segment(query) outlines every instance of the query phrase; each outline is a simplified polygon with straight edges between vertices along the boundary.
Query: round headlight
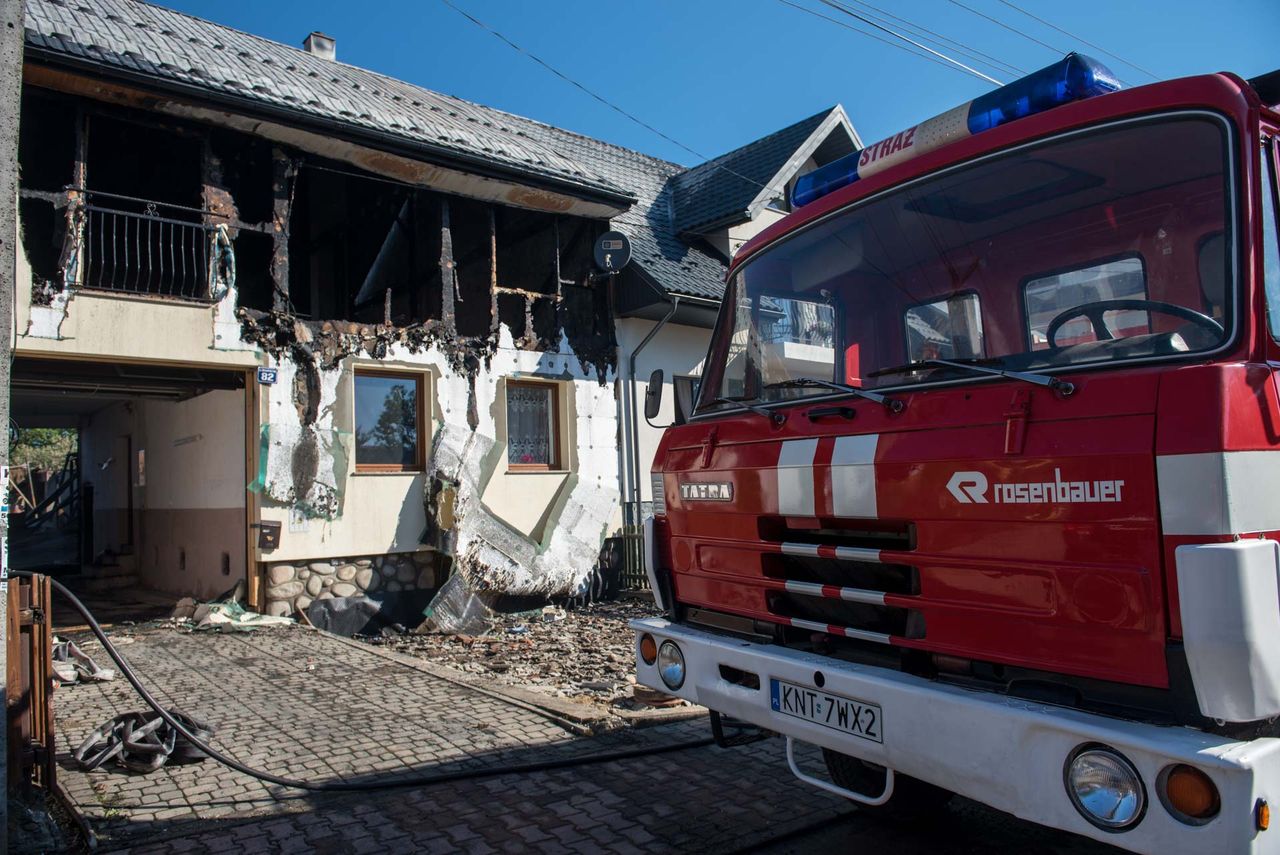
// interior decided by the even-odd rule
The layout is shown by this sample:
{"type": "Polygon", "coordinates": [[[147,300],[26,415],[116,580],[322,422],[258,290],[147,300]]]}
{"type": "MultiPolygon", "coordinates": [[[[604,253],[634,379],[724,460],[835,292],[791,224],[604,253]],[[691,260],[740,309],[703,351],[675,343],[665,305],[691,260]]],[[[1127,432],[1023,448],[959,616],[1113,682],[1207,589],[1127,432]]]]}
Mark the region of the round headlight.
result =
{"type": "Polygon", "coordinates": [[[657,661],[658,672],[663,682],[669,689],[676,690],[682,686],[685,679],[685,664],[682,652],[674,642],[666,640],[659,647],[657,661]]]}
{"type": "Polygon", "coordinates": [[[1146,805],[1146,795],[1140,776],[1130,762],[1117,752],[1103,747],[1087,747],[1079,750],[1069,759],[1065,772],[1065,785],[1073,804],[1084,818],[1099,828],[1110,831],[1122,831],[1137,824],[1143,816],[1146,805]]]}

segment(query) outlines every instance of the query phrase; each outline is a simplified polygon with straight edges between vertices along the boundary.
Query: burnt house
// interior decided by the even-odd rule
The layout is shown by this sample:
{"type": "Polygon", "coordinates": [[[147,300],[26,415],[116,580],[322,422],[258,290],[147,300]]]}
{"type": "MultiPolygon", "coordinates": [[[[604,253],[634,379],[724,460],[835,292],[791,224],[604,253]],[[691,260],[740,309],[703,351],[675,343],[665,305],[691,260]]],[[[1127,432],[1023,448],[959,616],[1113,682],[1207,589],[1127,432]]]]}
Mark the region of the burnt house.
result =
{"type": "Polygon", "coordinates": [[[75,427],[81,436],[80,557],[93,573],[174,593],[211,596],[244,579],[253,605],[286,614],[324,596],[431,592],[454,567],[477,588],[520,594],[564,594],[582,590],[601,560],[602,544],[634,521],[645,499],[653,439],[635,420],[637,380],[663,366],[677,385],[674,405],[688,407],[730,256],[747,236],[784,213],[788,184],[800,170],[856,149],[857,137],[839,106],[693,169],[425,89],[337,61],[335,40],[314,32],[300,50],[135,0],[28,0],[20,148],[20,247],[12,411],[21,425],[75,427]],[[612,276],[595,269],[591,247],[609,229],[626,233],[634,248],[632,265],[612,276]]]}

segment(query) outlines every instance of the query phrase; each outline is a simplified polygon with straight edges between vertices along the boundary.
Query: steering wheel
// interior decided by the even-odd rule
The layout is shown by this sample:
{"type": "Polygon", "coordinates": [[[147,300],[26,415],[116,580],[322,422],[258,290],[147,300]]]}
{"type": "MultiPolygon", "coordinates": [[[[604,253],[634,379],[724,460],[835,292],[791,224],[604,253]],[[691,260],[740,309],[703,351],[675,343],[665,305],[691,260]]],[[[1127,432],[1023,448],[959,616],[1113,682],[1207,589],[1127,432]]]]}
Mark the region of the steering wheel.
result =
{"type": "Polygon", "coordinates": [[[1224,334],[1224,327],[1210,316],[1181,305],[1145,299],[1113,299],[1086,303],[1063,311],[1051,320],[1046,330],[1046,337],[1050,347],[1057,348],[1056,335],[1067,322],[1079,316],[1084,316],[1090,321],[1096,338],[1100,340],[1111,340],[1115,338],[1104,321],[1105,312],[1120,310],[1141,310],[1158,312],[1182,319],[1205,329],[1220,337],[1224,334]]]}

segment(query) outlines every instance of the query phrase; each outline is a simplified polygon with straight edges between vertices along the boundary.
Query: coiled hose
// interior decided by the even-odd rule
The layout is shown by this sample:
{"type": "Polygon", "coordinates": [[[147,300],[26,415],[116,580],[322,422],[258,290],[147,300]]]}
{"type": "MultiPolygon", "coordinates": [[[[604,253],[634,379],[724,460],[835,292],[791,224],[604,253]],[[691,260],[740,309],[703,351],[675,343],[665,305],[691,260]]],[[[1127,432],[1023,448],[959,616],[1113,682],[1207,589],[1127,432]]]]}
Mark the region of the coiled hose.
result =
{"type": "MultiPolygon", "coordinates": [[[[238,772],[268,783],[288,788],[325,792],[362,792],[417,787],[510,775],[549,771],[656,755],[706,747],[716,743],[710,738],[611,752],[605,752],[578,757],[493,767],[489,769],[439,773],[387,780],[343,781],[309,781],[282,776],[252,768],[214,748],[201,738],[181,718],[176,717],[156,700],[112,643],[90,611],[72,591],[55,579],[49,578],[50,585],[68,600],[73,607],[84,619],[122,674],[148,706],[169,726],[210,758],[238,772]]],[[[27,571],[11,571],[11,577],[34,578],[37,574],[27,571]]]]}

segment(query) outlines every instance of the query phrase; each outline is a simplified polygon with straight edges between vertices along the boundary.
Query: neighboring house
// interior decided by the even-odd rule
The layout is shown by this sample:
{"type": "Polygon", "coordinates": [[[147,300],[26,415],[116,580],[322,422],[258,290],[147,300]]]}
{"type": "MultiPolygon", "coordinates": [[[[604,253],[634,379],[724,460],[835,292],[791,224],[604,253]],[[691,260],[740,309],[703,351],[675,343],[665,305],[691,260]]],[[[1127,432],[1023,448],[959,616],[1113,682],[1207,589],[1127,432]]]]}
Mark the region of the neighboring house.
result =
{"type": "Polygon", "coordinates": [[[23,426],[75,426],[81,430],[85,562],[106,555],[158,590],[209,597],[244,579],[254,606],[285,614],[320,598],[383,591],[425,598],[454,566],[477,588],[530,596],[579,593],[597,571],[603,541],[626,530],[644,502],[656,433],[636,417],[638,392],[653,367],[676,379],[665,400],[689,406],[731,255],[747,236],[780,216],[794,175],[857,148],[857,137],[839,106],[693,170],[337,62],[333,39],[313,32],[303,51],[135,0],[28,0],[20,156],[20,243],[12,410],[23,426]],[[592,244],[611,228],[630,237],[634,260],[618,275],[594,269],[592,244]]]}

